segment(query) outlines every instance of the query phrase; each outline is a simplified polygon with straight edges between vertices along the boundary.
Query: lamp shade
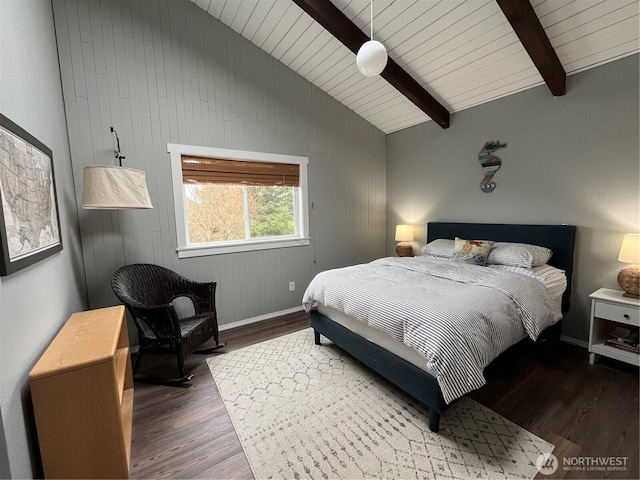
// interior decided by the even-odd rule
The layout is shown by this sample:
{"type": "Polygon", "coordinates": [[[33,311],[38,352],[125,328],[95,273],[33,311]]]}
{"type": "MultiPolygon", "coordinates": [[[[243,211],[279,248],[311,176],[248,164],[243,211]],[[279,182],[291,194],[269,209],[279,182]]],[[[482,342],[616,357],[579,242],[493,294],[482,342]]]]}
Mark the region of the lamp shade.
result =
{"type": "Polygon", "coordinates": [[[356,60],[356,64],[359,70],[364,76],[371,77],[378,75],[383,71],[387,63],[388,58],[386,49],[382,43],[374,40],[371,40],[364,43],[360,48],[357,54],[356,60]]]}
{"type": "Polygon", "coordinates": [[[640,234],[625,234],[619,254],[618,261],[626,263],[640,264],[640,234]]]}
{"type": "Polygon", "coordinates": [[[412,225],[397,225],[396,230],[395,236],[395,240],[401,242],[410,242],[414,240],[413,227],[412,225]]]}
{"type": "Polygon", "coordinates": [[[84,168],[83,185],[82,207],[86,209],[104,209],[108,210],[129,209],[153,209],[148,192],[146,182],[145,172],[139,170],[117,166],[88,166],[84,168]]]}

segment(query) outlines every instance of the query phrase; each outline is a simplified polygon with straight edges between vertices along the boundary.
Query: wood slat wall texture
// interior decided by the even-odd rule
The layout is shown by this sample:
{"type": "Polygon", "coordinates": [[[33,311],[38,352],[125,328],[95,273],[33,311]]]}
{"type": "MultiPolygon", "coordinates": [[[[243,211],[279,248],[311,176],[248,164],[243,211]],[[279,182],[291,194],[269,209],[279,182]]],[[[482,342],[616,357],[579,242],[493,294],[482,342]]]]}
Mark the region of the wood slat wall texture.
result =
{"type": "MultiPolygon", "coordinates": [[[[495,0],[374,0],[373,38],[384,43],[391,57],[451,112],[459,111],[542,84],[543,80],[495,0]]],[[[359,73],[355,65],[355,55],[289,0],[190,0],[197,5],[340,101],[385,132],[391,133],[426,121],[430,118],[380,77],[366,78],[359,73]]],[[[531,0],[532,4],[566,72],[573,74],[637,52],[640,33],[638,28],[639,0],[531,0]]],[[[370,0],[331,0],[363,32],[370,34],[370,0]]]]}
{"type": "Polygon", "coordinates": [[[368,261],[385,254],[386,155],[384,133],[187,0],[93,0],[89,1],[53,0],[63,90],[78,205],[82,194],[82,169],[86,165],[115,163],[110,125],[118,131],[125,166],[145,170],[153,210],[121,211],[80,211],[81,238],[91,309],[118,303],[110,288],[111,273],[124,264],[147,262],[163,265],[191,279],[218,281],[218,314],[221,325],[300,306],[303,291],[315,273],[329,268],[368,261]],[[176,235],[169,156],[165,144],[174,143],[309,156],[310,246],[194,258],[179,260],[176,253],[176,235]],[[296,281],[296,292],[288,292],[289,281],[296,281]]]}

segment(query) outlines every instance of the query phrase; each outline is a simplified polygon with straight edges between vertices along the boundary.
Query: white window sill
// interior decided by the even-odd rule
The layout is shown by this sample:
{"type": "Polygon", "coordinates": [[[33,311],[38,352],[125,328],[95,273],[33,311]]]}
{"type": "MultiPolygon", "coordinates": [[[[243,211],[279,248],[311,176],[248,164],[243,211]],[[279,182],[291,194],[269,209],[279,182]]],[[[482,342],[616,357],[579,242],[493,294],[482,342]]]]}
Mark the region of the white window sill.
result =
{"type": "Polygon", "coordinates": [[[309,245],[311,239],[307,238],[274,239],[245,241],[222,243],[214,245],[192,245],[184,247],[177,247],[178,258],[188,258],[221,254],[224,254],[271,249],[294,247],[309,245]]]}

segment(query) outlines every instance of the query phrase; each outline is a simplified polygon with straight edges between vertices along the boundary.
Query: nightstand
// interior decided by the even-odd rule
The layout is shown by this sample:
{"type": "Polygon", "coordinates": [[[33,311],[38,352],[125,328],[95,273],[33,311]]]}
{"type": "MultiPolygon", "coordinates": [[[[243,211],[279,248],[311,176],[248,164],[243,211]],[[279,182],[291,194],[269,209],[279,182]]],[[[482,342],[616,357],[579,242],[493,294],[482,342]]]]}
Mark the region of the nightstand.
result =
{"type": "Polygon", "coordinates": [[[640,299],[623,297],[623,291],[601,288],[589,296],[592,300],[589,340],[589,363],[593,365],[597,354],[628,363],[640,367],[640,355],[628,351],[605,345],[607,335],[617,326],[633,330],[637,330],[640,325],[640,299]]]}

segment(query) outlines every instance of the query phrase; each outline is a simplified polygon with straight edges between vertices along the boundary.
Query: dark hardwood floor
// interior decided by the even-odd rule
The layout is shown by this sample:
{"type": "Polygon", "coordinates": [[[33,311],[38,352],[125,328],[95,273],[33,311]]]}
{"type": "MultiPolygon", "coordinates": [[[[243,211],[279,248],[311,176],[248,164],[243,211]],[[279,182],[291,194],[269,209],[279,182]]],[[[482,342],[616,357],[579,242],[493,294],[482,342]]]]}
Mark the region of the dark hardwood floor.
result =
{"type": "MultiPolygon", "coordinates": [[[[554,452],[562,466],[550,477],[539,474],[539,478],[639,478],[639,394],[638,369],[618,362],[601,359],[593,366],[588,365],[586,349],[564,343],[554,348],[524,342],[506,352],[486,370],[487,385],[472,393],[470,397],[556,446],[554,452]],[[564,457],[627,457],[627,471],[606,472],[595,470],[563,471],[562,463],[564,457]]],[[[241,446],[206,363],[207,355],[194,354],[186,360],[186,371],[195,373],[192,380],[177,387],[136,382],[135,389],[131,466],[130,478],[192,478],[249,479],[253,477],[241,446]]],[[[308,317],[301,312],[222,332],[221,341],[229,343],[222,352],[240,348],[308,327],[308,317]]],[[[139,373],[153,376],[176,367],[173,354],[160,352],[146,354],[139,373]]],[[[446,412],[441,421],[446,422],[446,412]]]]}

